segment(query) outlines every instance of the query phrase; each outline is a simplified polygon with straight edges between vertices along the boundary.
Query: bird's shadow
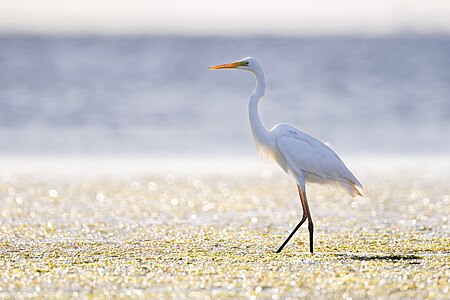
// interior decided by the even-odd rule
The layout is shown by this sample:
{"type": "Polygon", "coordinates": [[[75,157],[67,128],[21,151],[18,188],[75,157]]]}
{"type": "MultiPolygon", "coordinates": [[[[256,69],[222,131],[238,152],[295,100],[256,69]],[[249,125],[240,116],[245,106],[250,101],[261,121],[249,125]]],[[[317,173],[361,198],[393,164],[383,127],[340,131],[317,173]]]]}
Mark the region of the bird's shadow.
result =
{"type": "Polygon", "coordinates": [[[394,262],[407,261],[411,264],[419,264],[422,257],[421,257],[417,255],[407,254],[337,254],[336,256],[340,258],[345,258],[354,260],[365,261],[381,261],[394,262]]]}

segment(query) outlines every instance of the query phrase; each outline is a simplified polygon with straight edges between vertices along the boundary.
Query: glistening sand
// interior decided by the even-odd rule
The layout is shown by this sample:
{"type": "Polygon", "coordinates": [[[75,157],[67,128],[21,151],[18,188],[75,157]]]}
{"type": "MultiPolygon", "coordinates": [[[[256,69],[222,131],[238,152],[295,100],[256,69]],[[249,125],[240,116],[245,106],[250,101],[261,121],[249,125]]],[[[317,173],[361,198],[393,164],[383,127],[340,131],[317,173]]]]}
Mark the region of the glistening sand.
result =
{"type": "Polygon", "coordinates": [[[305,225],[281,254],[273,253],[302,215],[294,183],[283,174],[268,168],[253,168],[245,172],[221,172],[220,164],[209,163],[196,170],[194,161],[182,172],[177,172],[175,163],[164,171],[164,159],[158,168],[148,162],[135,165],[134,172],[127,168],[129,162],[119,163],[113,169],[108,161],[82,164],[72,161],[68,171],[51,174],[46,165],[65,167],[64,160],[51,164],[46,160],[34,165],[25,159],[20,169],[18,161],[3,161],[0,182],[1,207],[0,236],[1,269],[0,298],[23,298],[27,297],[58,298],[76,297],[87,298],[129,297],[144,298],[259,298],[270,299],[293,298],[374,298],[397,299],[412,298],[449,299],[450,273],[450,239],[448,218],[450,214],[450,182],[448,159],[418,160],[392,166],[394,160],[381,163],[361,160],[352,164],[352,168],[365,185],[366,198],[354,198],[312,185],[308,193],[315,224],[315,254],[308,253],[308,232],[305,225]],[[86,169],[94,169],[104,166],[102,172],[84,173],[86,169]],[[211,172],[201,172],[209,167],[211,172]]]}

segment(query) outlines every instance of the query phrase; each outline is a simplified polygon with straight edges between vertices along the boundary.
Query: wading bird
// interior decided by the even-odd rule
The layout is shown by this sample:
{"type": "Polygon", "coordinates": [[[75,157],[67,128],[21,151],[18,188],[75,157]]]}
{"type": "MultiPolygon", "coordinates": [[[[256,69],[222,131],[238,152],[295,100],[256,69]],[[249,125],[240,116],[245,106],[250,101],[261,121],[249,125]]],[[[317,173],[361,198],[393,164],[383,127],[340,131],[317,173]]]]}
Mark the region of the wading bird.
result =
{"type": "Polygon", "coordinates": [[[308,226],[310,242],[310,252],[313,253],[313,239],[314,227],[306,195],[305,184],[310,183],[325,184],[343,188],[353,196],[362,196],[362,185],[333,150],[328,145],[298,129],[286,124],[278,124],[268,131],[264,126],[258,113],[258,103],[265,93],[266,84],[264,72],[260,64],[256,59],[249,57],[236,62],[212,66],[208,70],[227,69],[235,69],[248,71],[254,74],[257,83],[255,91],[250,97],[248,106],[251,129],[258,153],[263,160],[276,163],[288,174],[296,180],[299,195],[303,210],[303,215],[300,221],[276,252],[280,252],[304,222],[308,219],[308,226]]]}

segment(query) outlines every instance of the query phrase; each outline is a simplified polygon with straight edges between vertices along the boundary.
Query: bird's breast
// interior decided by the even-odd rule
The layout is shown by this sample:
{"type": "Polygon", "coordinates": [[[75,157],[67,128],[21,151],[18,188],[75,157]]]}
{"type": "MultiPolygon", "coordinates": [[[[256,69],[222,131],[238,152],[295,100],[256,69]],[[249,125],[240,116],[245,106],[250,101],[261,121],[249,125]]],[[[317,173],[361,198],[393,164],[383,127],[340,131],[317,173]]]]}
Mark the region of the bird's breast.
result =
{"type": "Polygon", "coordinates": [[[264,141],[257,138],[254,139],[258,154],[262,160],[268,163],[273,163],[277,162],[277,156],[276,145],[271,145],[273,144],[268,141],[264,141]]]}

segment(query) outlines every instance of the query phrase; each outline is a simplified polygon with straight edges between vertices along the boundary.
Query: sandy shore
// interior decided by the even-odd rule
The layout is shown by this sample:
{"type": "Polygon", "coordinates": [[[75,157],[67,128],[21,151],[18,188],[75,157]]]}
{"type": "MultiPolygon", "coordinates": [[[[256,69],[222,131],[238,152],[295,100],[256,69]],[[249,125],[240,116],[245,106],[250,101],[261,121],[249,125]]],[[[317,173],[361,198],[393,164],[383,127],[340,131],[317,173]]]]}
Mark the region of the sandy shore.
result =
{"type": "Polygon", "coordinates": [[[450,213],[450,174],[442,168],[424,169],[419,161],[413,166],[408,164],[384,170],[377,164],[355,163],[353,168],[365,186],[366,198],[353,198],[314,185],[308,191],[316,229],[314,254],[309,254],[307,228],[302,228],[281,254],[273,253],[302,215],[293,182],[283,174],[265,167],[259,167],[248,172],[178,172],[159,168],[147,173],[145,166],[137,172],[121,172],[120,163],[115,173],[108,169],[83,176],[83,166],[50,176],[42,162],[33,166],[25,162],[20,169],[17,162],[9,160],[0,171],[1,218],[0,223],[0,268],[2,275],[0,282],[0,297],[11,298],[35,296],[53,298],[78,296],[84,298],[128,297],[155,298],[262,298],[266,299],[297,298],[415,298],[444,299],[450,297],[450,233],[448,220],[450,213]]]}

